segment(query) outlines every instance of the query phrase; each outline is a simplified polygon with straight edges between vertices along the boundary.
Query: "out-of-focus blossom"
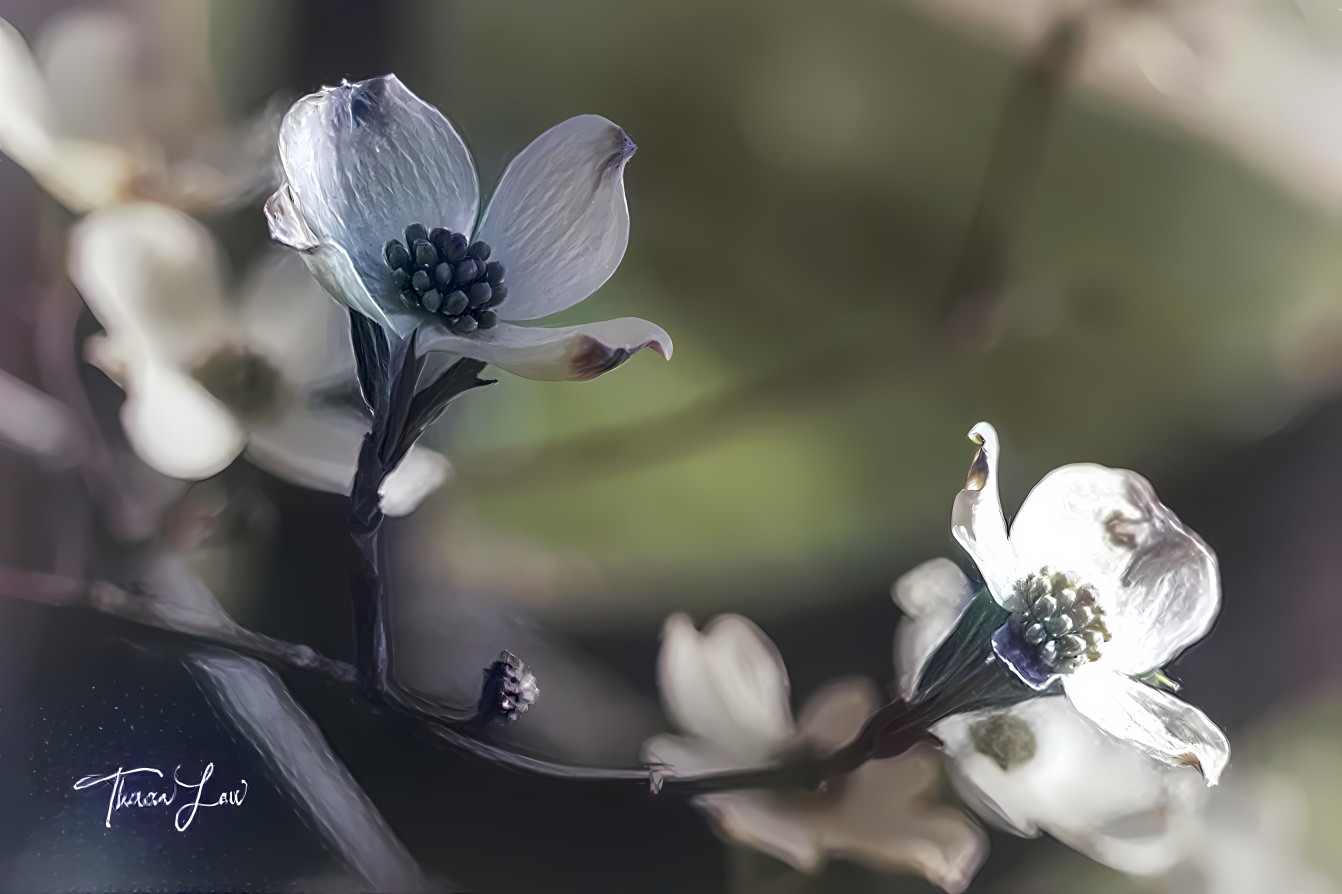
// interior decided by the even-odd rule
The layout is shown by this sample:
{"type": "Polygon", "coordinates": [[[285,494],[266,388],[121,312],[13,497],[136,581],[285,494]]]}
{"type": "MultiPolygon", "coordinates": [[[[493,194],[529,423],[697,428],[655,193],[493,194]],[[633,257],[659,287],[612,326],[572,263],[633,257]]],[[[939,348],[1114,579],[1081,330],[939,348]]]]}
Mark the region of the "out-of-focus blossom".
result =
{"type": "MultiPolygon", "coordinates": [[[[155,203],[134,203],[98,212],[77,224],[70,241],[70,275],[107,332],[86,343],[87,357],[127,391],[120,417],[130,442],[144,461],[165,474],[184,479],[207,478],[225,468],[244,448],[251,461],[297,484],[335,492],[348,492],[367,421],[356,409],[321,400],[324,393],[354,386],[354,370],[345,315],[319,291],[293,256],[283,252],[268,260],[236,296],[225,295],[217,248],[207,229],[181,212],[155,203]]],[[[449,467],[443,456],[415,447],[383,486],[384,511],[393,515],[407,513],[447,478],[449,467]]]]}
{"type": "MultiPolygon", "coordinates": [[[[919,4],[951,20],[989,33],[1027,51],[1040,46],[1050,28],[1070,16],[1084,20],[1084,48],[1075,72],[1077,79],[1132,108],[1214,141],[1312,200],[1335,210],[1342,207],[1342,170],[1335,161],[1342,152],[1342,127],[1331,112],[1342,100],[1342,65],[1334,49],[1311,37],[1305,22],[1288,20],[1292,4],[1271,4],[1246,0],[922,0],[919,4]]],[[[1335,18],[1337,3],[1322,11],[1335,18]]]]}
{"type": "Polygon", "coordinates": [[[563,328],[520,327],[502,321],[531,320],[562,311],[589,296],[615,272],[627,246],[629,221],[622,174],[636,147],[623,130],[604,118],[588,114],[567,120],[541,135],[509,165],[477,227],[479,188],[473,161],[462,139],[443,115],[390,76],[325,89],[300,99],[284,117],[278,144],[284,182],[265,207],[273,238],[301,252],[311,271],[333,297],[402,337],[418,329],[420,349],[476,358],[533,379],[592,379],[648,346],[669,358],[673,344],[663,329],[642,319],[624,318],[563,328]]]}
{"type": "Polygon", "coordinates": [[[1224,733],[1194,706],[1134,678],[1157,669],[1207,633],[1219,608],[1219,583],[1215,558],[1206,544],[1157,499],[1149,483],[1136,473],[1090,464],[1065,465],[1046,476],[1031,491],[1008,532],[997,489],[998,439],[993,426],[980,422],[969,435],[979,445],[964,488],[954,502],[951,525],[954,536],[974,560],[993,599],[1012,615],[993,637],[993,652],[1026,684],[1042,691],[1059,680],[1071,704],[1102,730],[1170,764],[1199,767],[1209,784],[1215,784],[1230,755],[1224,733]]]}
{"type": "MultiPolygon", "coordinates": [[[[645,758],[679,775],[762,766],[797,748],[829,753],[850,741],[881,703],[874,686],[865,679],[838,680],[821,689],[804,705],[799,724],[792,719],[787,671],[773,643],[751,622],[734,614],[717,617],[700,634],[687,616],[677,614],[666,620],[657,676],[666,711],[684,735],[660,735],[645,743],[645,758]]],[[[697,796],[694,802],[712,817],[726,837],[763,851],[803,871],[818,871],[832,854],[884,871],[917,871],[949,891],[963,891],[986,855],[985,835],[959,811],[937,803],[935,792],[941,768],[934,750],[920,746],[897,758],[868,762],[823,793],[745,791],[697,796]]]]}
{"type": "Polygon", "coordinates": [[[28,453],[57,468],[69,466],[80,458],[83,448],[83,442],[77,422],[68,407],[10,374],[0,369],[0,442],[12,448],[28,453]]]}
{"type": "Polygon", "coordinates": [[[1261,769],[1234,768],[1200,813],[1178,815],[1177,838],[1182,860],[1160,878],[1160,888],[1171,894],[1257,894],[1268,891],[1283,894],[1334,894],[1337,886],[1306,862],[1299,852],[1308,827],[1306,795],[1294,781],[1261,769]]]}
{"type": "Polygon", "coordinates": [[[127,16],[110,10],[75,10],[55,16],[42,31],[33,53],[17,30],[0,18],[0,83],[5,84],[6,100],[0,107],[0,150],[24,167],[52,196],[76,214],[148,197],[189,209],[217,209],[256,196],[274,182],[273,141],[277,116],[271,112],[231,133],[215,126],[201,131],[200,109],[210,105],[199,98],[199,79],[169,63],[185,58],[181,52],[155,53],[145,31],[127,16]],[[163,115],[165,105],[175,114],[163,115]]]}

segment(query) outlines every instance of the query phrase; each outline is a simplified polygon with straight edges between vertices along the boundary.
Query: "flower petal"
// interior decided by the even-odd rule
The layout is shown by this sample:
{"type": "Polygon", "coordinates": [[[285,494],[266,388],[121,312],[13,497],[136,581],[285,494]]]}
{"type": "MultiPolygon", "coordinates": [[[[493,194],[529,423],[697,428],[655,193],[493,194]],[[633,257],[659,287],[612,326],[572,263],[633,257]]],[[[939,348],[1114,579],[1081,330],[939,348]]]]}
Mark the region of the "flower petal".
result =
{"type": "Polygon", "coordinates": [[[348,312],[330,298],[316,282],[295,253],[275,248],[252,272],[242,291],[239,309],[248,347],[268,358],[290,384],[304,391],[316,386],[355,381],[356,373],[350,338],[348,312]]]}
{"type": "Polygon", "coordinates": [[[1181,856],[1178,821],[1201,802],[1182,783],[1192,774],[1166,767],[1126,744],[1105,736],[1084,720],[1064,697],[1050,696],[1022,702],[1007,709],[956,715],[938,722],[933,728],[951,762],[952,781],[966,803],[987,820],[1021,836],[1033,837],[1044,831],[1095,860],[1126,872],[1151,873],[1166,870],[1181,856]],[[1114,830],[1135,828],[1122,834],[1114,830]]]}
{"type": "Polygon", "coordinates": [[[341,245],[323,242],[307,225],[288,184],[283,184],[267,201],[264,208],[272,239],[298,251],[309,271],[326,292],[338,302],[359,312],[399,335],[407,336],[422,317],[397,299],[385,304],[375,299],[356,269],[350,256],[341,245]]]}
{"type": "Polygon", "coordinates": [[[954,500],[951,523],[951,532],[974,561],[990,592],[998,603],[1007,608],[1018,569],[1015,554],[1007,536],[1006,521],[1001,507],[998,484],[998,464],[999,440],[993,425],[981,421],[969,433],[970,440],[979,445],[968,474],[966,484],[954,500]]]}
{"type": "Polygon", "coordinates": [[[131,199],[138,167],[136,158],[119,146],[71,137],[62,133],[56,117],[48,85],[22,36],[7,22],[0,18],[0,82],[5,85],[6,101],[0,105],[0,149],[28,171],[45,189],[70,210],[81,213],[131,199]]]}
{"type": "Polygon", "coordinates": [[[426,322],[421,329],[420,346],[423,351],[443,351],[488,362],[502,369],[527,378],[542,380],[588,380],[614,369],[638,351],[650,347],[667,360],[671,358],[673,348],[670,336],[660,327],[643,319],[628,317],[562,328],[528,327],[500,324],[491,330],[464,336],[455,335],[437,318],[426,322]]]}
{"type": "Polygon", "coordinates": [[[936,558],[923,563],[899,578],[892,589],[892,597],[905,616],[896,627],[894,657],[900,698],[912,700],[927,662],[950,634],[974,598],[975,591],[968,579],[955,563],[943,558],[936,558]]]}
{"type": "Polygon", "coordinates": [[[120,418],[128,439],[138,456],[154,469],[168,476],[188,480],[206,479],[221,471],[241,452],[247,436],[229,411],[192,379],[164,364],[143,360],[130,367],[126,388],[127,398],[120,411],[120,418]]]}
{"type": "Polygon", "coordinates": [[[0,105],[0,149],[28,170],[40,164],[44,155],[50,151],[54,116],[47,84],[24,38],[9,22],[0,18],[0,82],[5,85],[6,101],[0,105]]]}
{"type": "Polygon", "coordinates": [[[202,360],[210,347],[229,343],[234,324],[224,302],[218,250],[209,230],[189,216],[163,205],[145,202],[114,207],[91,215],[73,227],[68,260],[69,275],[110,338],[132,353],[147,352],[159,361],[186,368],[202,360]]]}
{"type": "MultiPolygon", "coordinates": [[[[449,121],[440,112],[407,89],[393,74],[387,76],[325,89],[298,100],[285,116],[279,138],[280,159],[286,183],[267,206],[274,236],[288,243],[299,227],[287,219],[296,211],[317,243],[342,248],[371,298],[384,310],[404,307],[393,284],[383,256],[384,247],[391,239],[402,239],[405,226],[414,223],[469,232],[475,220],[479,196],[478,183],[469,151],[449,121]]],[[[324,278],[323,286],[341,286],[335,297],[366,313],[361,296],[345,293],[351,286],[341,275],[324,278]]],[[[336,258],[321,266],[338,266],[336,258]]]]}
{"type": "MultiPolygon", "coordinates": [[[[352,486],[359,452],[367,424],[356,414],[330,410],[303,409],[291,412],[276,422],[254,429],[246,458],[273,474],[298,485],[327,492],[347,494],[352,486]]],[[[430,494],[451,477],[451,467],[445,457],[415,445],[382,485],[383,513],[392,517],[409,514],[430,494]]]]}
{"type": "Polygon", "coordinates": [[[1172,695],[1104,668],[1088,665],[1063,678],[1064,691],[1073,706],[1099,728],[1117,739],[1131,743],[1157,759],[1174,766],[1192,766],[1201,772],[1208,785],[1215,785],[1229,759],[1230,749],[1226,735],[1203,712],[1172,695]]]}
{"type": "Polygon", "coordinates": [[[952,894],[965,890],[988,854],[987,836],[960,810],[935,803],[934,791],[941,774],[941,762],[932,748],[919,747],[895,759],[870,761],[845,780],[837,815],[829,824],[824,844],[828,850],[881,871],[916,871],[952,894]]]}
{"type": "Polygon", "coordinates": [[[1127,674],[1138,674],[1160,666],[1207,633],[1219,609],[1220,595],[1216,559],[1205,543],[1158,500],[1149,483],[1134,472],[1081,463],[1056,469],[1040,481],[1028,496],[1012,527],[1011,540],[1024,569],[1035,570],[1044,565],[1070,572],[1095,587],[1112,640],[1101,649],[1101,662],[1127,674]]]}
{"type": "Polygon", "coordinates": [[[621,128],[599,115],[583,115],[568,120],[543,133],[509,164],[478,228],[479,238],[490,244],[496,258],[505,264],[510,296],[498,313],[508,320],[536,319],[570,307],[594,293],[614,272],[627,249],[629,218],[622,174],[636,147],[621,128]]]}
{"type": "Polygon", "coordinates": [[[739,770],[753,765],[753,761],[744,763],[739,757],[721,749],[712,742],[702,738],[661,734],[649,738],[641,748],[642,760],[651,766],[663,766],[674,774],[683,776],[739,770]]]}
{"type": "Polygon", "coordinates": [[[798,723],[800,733],[809,744],[823,753],[835,751],[853,740],[861,730],[867,719],[881,707],[882,701],[876,686],[870,679],[863,677],[849,677],[830,682],[813,694],[804,704],[798,723]]]}
{"type": "Polygon", "coordinates": [[[828,812],[823,805],[804,795],[789,795],[764,791],[741,791],[695,797],[693,803],[713,818],[724,837],[767,854],[801,872],[814,873],[824,866],[827,856],[823,841],[825,819],[828,812]]]}
{"type": "Polygon", "coordinates": [[[789,703],[789,682],[782,658],[769,638],[749,620],[737,615],[718,615],[699,634],[687,614],[674,614],[665,621],[658,664],[658,683],[666,713],[682,730],[707,741],[748,764],[765,762],[795,731],[789,703]]]}
{"type": "Polygon", "coordinates": [[[84,446],[83,435],[73,412],[64,404],[7,372],[0,370],[0,444],[28,453],[57,468],[65,468],[75,464],[83,456],[84,446]]]}

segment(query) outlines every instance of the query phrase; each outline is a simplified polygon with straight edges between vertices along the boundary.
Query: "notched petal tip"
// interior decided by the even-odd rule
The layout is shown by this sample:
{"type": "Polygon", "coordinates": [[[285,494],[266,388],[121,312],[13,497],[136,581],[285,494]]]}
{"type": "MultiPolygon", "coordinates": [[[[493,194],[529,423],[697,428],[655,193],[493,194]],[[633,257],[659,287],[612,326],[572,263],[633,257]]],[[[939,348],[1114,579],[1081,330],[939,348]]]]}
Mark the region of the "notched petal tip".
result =
{"type": "Polygon", "coordinates": [[[571,368],[571,378],[576,381],[585,381],[595,378],[620,366],[635,354],[644,349],[651,348],[665,360],[670,360],[672,352],[672,345],[669,339],[662,341],[654,339],[636,345],[624,347],[607,345],[593,336],[582,336],[575,346],[570,364],[571,368]]]}
{"type": "Polygon", "coordinates": [[[272,240],[299,251],[310,251],[318,245],[317,237],[312,233],[297,206],[288,183],[283,183],[267,200],[264,206],[264,212],[272,240]]]}
{"type": "Polygon", "coordinates": [[[608,161],[608,166],[615,169],[622,169],[635,154],[638,148],[636,144],[624,130],[617,125],[612,124],[619,145],[608,161]]]}
{"type": "Polygon", "coordinates": [[[967,437],[980,448],[976,452],[967,475],[965,490],[975,491],[982,490],[987,483],[991,473],[993,461],[997,455],[998,441],[996,431],[990,423],[980,422],[972,428],[967,437]]]}

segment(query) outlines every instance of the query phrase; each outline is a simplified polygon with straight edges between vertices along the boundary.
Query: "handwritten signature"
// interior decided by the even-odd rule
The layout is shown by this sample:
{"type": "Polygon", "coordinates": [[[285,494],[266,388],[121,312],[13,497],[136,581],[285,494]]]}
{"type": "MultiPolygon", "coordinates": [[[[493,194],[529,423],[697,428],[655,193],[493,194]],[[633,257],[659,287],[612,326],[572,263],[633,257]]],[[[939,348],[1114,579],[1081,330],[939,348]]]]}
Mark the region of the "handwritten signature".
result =
{"type": "Polygon", "coordinates": [[[114,772],[106,775],[88,775],[75,782],[73,789],[79,792],[106,783],[111,787],[104,827],[110,828],[113,815],[116,811],[129,807],[160,808],[173,806],[181,792],[191,792],[174,813],[174,828],[179,832],[185,832],[195,818],[200,808],[241,806],[248,792],[248,782],[240,778],[238,788],[222,791],[212,799],[208,799],[205,792],[206,784],[214,774],[214,763],[205,766],[198,780],[192,783],[180,777],[181,765],[174,768],[171,778],[172,786],[170,790],[162,790],[166,785],[166,777],[163,771],[150,767],[129,769],[119,768],[114,772]],[[156,790],[143,789],[129,790],[126,781],[137,774],[151,774],[165,783],[156,790]]]}

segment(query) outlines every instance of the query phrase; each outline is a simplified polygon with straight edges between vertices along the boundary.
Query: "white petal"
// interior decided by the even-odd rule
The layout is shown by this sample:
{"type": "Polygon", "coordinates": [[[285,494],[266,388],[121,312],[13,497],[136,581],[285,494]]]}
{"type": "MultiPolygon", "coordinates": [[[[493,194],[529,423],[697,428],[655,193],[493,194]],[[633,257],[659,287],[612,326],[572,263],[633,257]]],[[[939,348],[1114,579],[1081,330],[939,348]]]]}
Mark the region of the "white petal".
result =
{"type": "Polygon", "coordinates": [[[49,94],[56,129],[70,136],[104,142],[128,144],[144,135],[138,131],[148,78],[144,76],[147,51],[151,50],[128,16],[111,9],[75,8],[57,13],[44,23],[34,47],[49,94]]]}
{"type": "MultiPolygon", "coordinates": [[[[298,485],[327,492],[348,494],[354,479],[358,455],[367,425],[357,414],[338,411],[301,409],[290,412],[279,421],[254,429],[246,458],[273,474],[298,485]]],[[[431,493],[448,480],[452,469],[446,459],[430,450],[415,446],[382,486],[383,512],[390,516],[405,515],[412,511],[431,493]]]]}
{"type": "Polygon", "coordinates": [[[22,35],[4,19],[0,19],[0,82],[5,85],[6,101],[0,105],[0,150],[28,169],[50,149],[53,113],[49,94],[45,80],[22,35]]]}
{"type": "Polygon", "coordinates": [[[979,446],[970,467],[965,487],[956,497],[953,505],[951,527],[953,535],[974,561],[990,592],[999,604],[1007,604],[1018,570],[1014,552],[1008,539],[1005,519],[1001,507],[997,477],[999,443],[996,431],[989,423],[981,422],[970,431],[968,438],[979,446]]]}
{"type": "Polygon", "coordinates": [[[628,317],[562,328],[526,327],[500,323],[494,329],[465,336],[454,335],[437,317],[423,325],[419,344],[423,351],[443,351],[488,362],[504,370],[527,378],[552,381],[565,380],[582,381],[594,378],[617,367],[638,351],[651,347],[666,360],[671,358],[673,347],[670,337],[661,327],[640,318],[628,317]]]}
{"type": "MultiPolygon", "coordinates": [[[[296,210],[317,242],[343,248],[368,293],[383,309],[403,307],[384,260],[384,247],[391,239],[402,239],[405,226],[418,222],[431,229],[440,225],[468,234],[476,218],[479,190],[473,163],[464,143],[444,115],[408,90],[393,74],[380,78],[325,89],[298,100],[286,115],[280,130],[279,150],[288,196],[292,209],[268,206],[273,226],[296,210]]],[[[284,242],[293,233],[295,225],[283,224],[273,235],[284,242]]],[[[348,296],[332,292],[339,300],[350,301],[348,296]]]]}
{"type": "Polygon", "coordinates": [[[1034,837],[1043,830],[1093,859],[1127,872],[1151,873],[1168,869],[1181,855],[1177,820],[1196,807],[1179,778],[1191,772],[1167,768],[1127,745],[1099,733],[1076,712],[1064,697],[1045,697],[1020,703],[1005,710],[956,715],[939,722],[933,727],[951,761],[954,784],[967,803],[987,819],[1021,836],[1034,837]],[[1020,746],[1005,748],[991,744],[1004,734],[991,725],[1002,717],[1022,725],[1034,747],[1033,756],[1010,762],[1012,752],[1023,758],[1020,746]],[[1131,825],[1136,831],[1119,833],[1131,825]],[[998,761],[1008,759],[1006,768],[998,761]]]}
{"type": "Polygon", "coordinates": [[[1024,567],[1035,569],[1044,565],[1074,573],[1095,587],[1112,640],[1101,649],[1101,661],[1121,671],[1134,675],[1160,666],[1207,633],[1219,608],[1220,596],[1216,560],[1208,546],[1159,501],[1149,483],[1134,472],[1084,464],[1059,467],[1039,482],[1027,498],[1011,529],[1011,541],[1024,567]]]}
{"type": "Polygon", "coordinates": [[[130,350],[144,350],[160,361],[186,368],[204,360],[212,347],[225,345],[235,336],[236,321],[224,305],[218,249],[208,230],[189,216],[163,205],[145,202],[119,206],[94,213],[75,226],[71,236],[68,263],[69,274],[92,311],[111,337],[130,350]]]}
{"type": "Polygon", "coordinates": [[[774,644],[751,621],[736,615],[717,616],[699,633],[687,615],[677,613],[666,620],[658,663],[659,687],[666,712],[681,730],[698,737],[747,762],[765,762],[795,731],[789,703],[789,684],[785,666],[774,644]]]}
{"type": "Polygon", "coordinates": [[[629,219],[622,174],[636,147],[622,129],[598,115],[582,115],[558,124],[533,141],[507,168],[480,225],[478,237],[492,246],[493,257],[505,265],[509,296],[498,312],[503,318],[513,320],[537,319],[571,306],[591,295],[614,273],[624,254],[629,236],[629,219]]]}
{"type": "Polygon", "coordinates": [[[128,439],[137,454],[150,466],[168,476],[190,480],[204,479],[220,472],[240,453],[246,442],[246,435],[229,411],[192,379],[165,365],[152,362],[141,362],[131,369],[126,389],[127,397],[121,409],[120,417],[128,439]]]}
{"type": "Polygon", "coordinates": [[[138,166],[135,158],[119,146],[76,138],[62,132],[56,118],[47,84],[23,38],[8,22],[0,18],[0,83],[5,84],[6,100],[0,107],[0,149],[28,171],[59,201],[74,212],[81,213],[131,199],[138,166]]]}
{"type": "Polygon", "coordinates": [[[900,697],[910,701],[916,692],[925,665],[953,630],[974,597],[974,588],[959,567],[948,559],[939,558],[924,562],[898,579],[892,590],[893,599],[905,616],[898,623],[895,636],[894,660],[900,697]]]}
{"type": "Polygon", "coordinates": [[[294,252],[275,249],[252,272],[242,291],[239,307],[248,347],[269,359],[287,382],[301,390],[316,386],[356,381],[355,365],[350,341],[348,312],[329,297],[317,283],[294,252]]]}
{"type": "Polygon", "coordinates": [[[651,766],[661,765],[675,774],[682,776],[747,769],[758,764],[753,760],[743,761],[740,757],[718,747],[714,743],[702,738],[662,734],[649,738],[643,745],[641,751],[643,761],[651,766]]]}
{"type": "Polygon", "coordinates": [[[409,450],[404,458],[383,483],[380,490],[383,511],[387,516],[396,517],[407,515],[414,511],[426,497],[452,478],[453,469],[446,457],[429,449],[415,445],[409,450]]]}
{"type": "Polygon", "coordinates": [[[79,459],[83,450],[83,437],[74,414],[67,406],[5,371],[0,370],[0,443],[33,455],[58,468],[68,467],[79,459]]]}
{"type": "Polygon", "coordinates": [[[988,840],[982,831],[959,810],[935,803],[935,789],[941,777],[941,763],[933,748],[919,747],[895,759],[872,761],[862,766],[846,780],[836,818],[830,823],[825,839],[827,850],[882,871],[916,871],[949,892],[961,892],[967,887],[988,854],[988,840]]]}
{"type": "Polygon", "coordinates": [[[1064,691],[1074,707],[1102,730],[1117,739],[1131,743],[1157,759],[1174,766],[1190,766],[1200,770],[1208,785],[1215,785],[1229,759],[1230,749],[1226,736],[1203,712],[1170,694],[1100,667],[1085,666],[1063,678],[1064,691]]]}
{"type": "Polygon", "coordinates": [[[852,741],[860,731],[869,717],[883,704],[875,683],[864,677],[849,677],[828,683],[811,696],[803,706],[798,723],[800,733],[809,744],[821,752],[832,752],[852,741]]]}
{"type": "Polygon", "coordinates": [[[326,292],[343,305],[367,316],[398,335],[407,336],[423,315],[412,310],[399,301],[384,295],[382,302],[376,299],[356,269],[350,256],[340,244],[321,241],[308,227],[288,184],[283,184],[267,201],[264,209],[272,238],[282,244],[298,250],[309,271],[326,292]]]}
{"type": "Polygon", "coordinates": [[[823,805],[804,795],[787,795],[765,791],[745,791],[695,797],[694,804],[714,819],[724,837],[767,854],[801,872],[814,873],[822,868],[827,857],[823,839],[827,811],[823,805]]]}

